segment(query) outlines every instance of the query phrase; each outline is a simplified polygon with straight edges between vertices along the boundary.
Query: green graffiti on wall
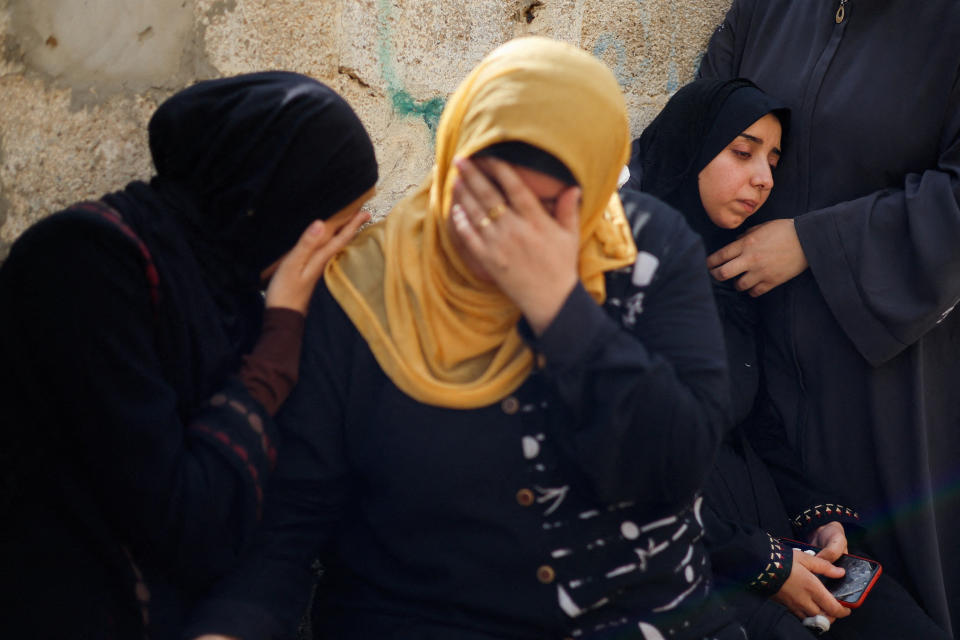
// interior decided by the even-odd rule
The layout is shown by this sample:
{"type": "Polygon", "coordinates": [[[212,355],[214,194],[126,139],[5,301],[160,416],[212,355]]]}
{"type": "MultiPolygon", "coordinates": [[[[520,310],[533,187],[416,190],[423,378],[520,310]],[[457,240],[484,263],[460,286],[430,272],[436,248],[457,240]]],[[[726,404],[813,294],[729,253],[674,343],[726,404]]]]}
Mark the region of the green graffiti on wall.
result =
{"type": "Polygon", "coordinates": [[[418,101],[402,86],[402,82],[398,79],[394,64],[395,59],[392,42],[392,28],[390,22],[392,7],[392,0],[378,0],[378,36],[379,40],[378,53],[381,69],[394,112],[404,117],[418,117],[423,119],[434,135],[445,104],[445,99],[441,97],[418,101]]]}

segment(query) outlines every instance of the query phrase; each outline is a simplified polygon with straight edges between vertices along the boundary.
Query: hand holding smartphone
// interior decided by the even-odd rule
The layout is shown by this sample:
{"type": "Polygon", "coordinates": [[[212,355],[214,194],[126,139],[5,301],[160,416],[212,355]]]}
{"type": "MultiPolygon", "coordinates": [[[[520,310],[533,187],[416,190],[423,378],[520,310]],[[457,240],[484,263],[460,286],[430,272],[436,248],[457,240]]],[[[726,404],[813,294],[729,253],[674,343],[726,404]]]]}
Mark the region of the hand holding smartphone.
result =
{"type": "MultiPolygon", "coordinates": [[[[850,608],[858,608],[863,602],[882,572],[882,566],[876,561],[850,554],[843,554],[834,564],[844,569],[846,573],[842,578],[829,578],[822,576],[817,576],[836,599],[844,606],[850,608]]],[[[788,546],[797,548],[803,551],[811,550],[815,553],[819,552],[820,548],[806,543],[782,537],[780,541],[788,546]]]]}

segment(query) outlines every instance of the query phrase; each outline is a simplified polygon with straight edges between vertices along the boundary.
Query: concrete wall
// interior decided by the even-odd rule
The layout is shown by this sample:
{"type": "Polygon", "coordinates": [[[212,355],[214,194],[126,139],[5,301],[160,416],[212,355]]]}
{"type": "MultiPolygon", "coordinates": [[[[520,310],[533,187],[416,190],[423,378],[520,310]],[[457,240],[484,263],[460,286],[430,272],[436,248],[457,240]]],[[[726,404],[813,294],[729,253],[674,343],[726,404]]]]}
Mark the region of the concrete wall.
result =
{"type": "Polygon", "coordinates": [[[638,133],[676,88],[691,78],[712,29],[720,22],[730,0],[312,0],[0,0],[0,260],[15,237],[37,218],[76,201],[119,188],[129,180],[151,176],[145,124],[158,103],[173,92],[200,79],[264,69],[289,69],[312,75],[340,91],[356,109],[372,134],[381,166],[379,192],[371,207],[379,215],[425,176],[431,164],[433,132],[447,96],[470,68],[495,46],[515,36],[530,33],[564,39],[598,55],[613,69],[627,96],[633,132],[638,133]]]}

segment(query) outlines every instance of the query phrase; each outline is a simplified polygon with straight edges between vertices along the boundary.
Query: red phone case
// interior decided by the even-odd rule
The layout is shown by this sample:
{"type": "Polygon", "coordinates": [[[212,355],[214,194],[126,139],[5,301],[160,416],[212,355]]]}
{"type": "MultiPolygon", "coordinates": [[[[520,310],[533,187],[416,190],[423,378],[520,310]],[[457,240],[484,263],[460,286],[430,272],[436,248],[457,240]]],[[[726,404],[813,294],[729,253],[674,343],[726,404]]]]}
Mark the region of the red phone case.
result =
{"type": "MultiPolygon", "coordinates": [[[[872,576],[869,582],[861,593],[859,598],[854,602],[849,602],[838,598],[838,602],[842,605],[848,608],[856,608],[861,606],[867,596],[877,581],[882,572],[882,565],[877,561],[852,554],[843,554],[846,556],[864,561],[875,567],[875,571],[872,576]]],[[[821,548],[811,544],[787,538],[779,538],[782,542],[802,550],[809,549],[819,552],[821,548]]]]}

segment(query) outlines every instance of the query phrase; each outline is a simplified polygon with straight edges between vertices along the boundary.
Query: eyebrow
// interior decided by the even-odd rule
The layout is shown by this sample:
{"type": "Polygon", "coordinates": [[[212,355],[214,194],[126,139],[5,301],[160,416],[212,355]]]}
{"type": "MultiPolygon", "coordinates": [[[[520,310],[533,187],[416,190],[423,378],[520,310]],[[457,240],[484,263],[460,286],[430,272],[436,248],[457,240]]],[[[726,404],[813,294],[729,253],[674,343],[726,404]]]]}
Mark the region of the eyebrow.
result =
{"type": "MultiPolygon", "coordinates": [[[[746,133],[742,133],[737,137],[741,137],[758,144],[762,144],[763,140],[760,138],[746,133]]],[[[776,147],[770,150],[778,156],[778,157],[782,155],[781,150],[776,147]]]]}

